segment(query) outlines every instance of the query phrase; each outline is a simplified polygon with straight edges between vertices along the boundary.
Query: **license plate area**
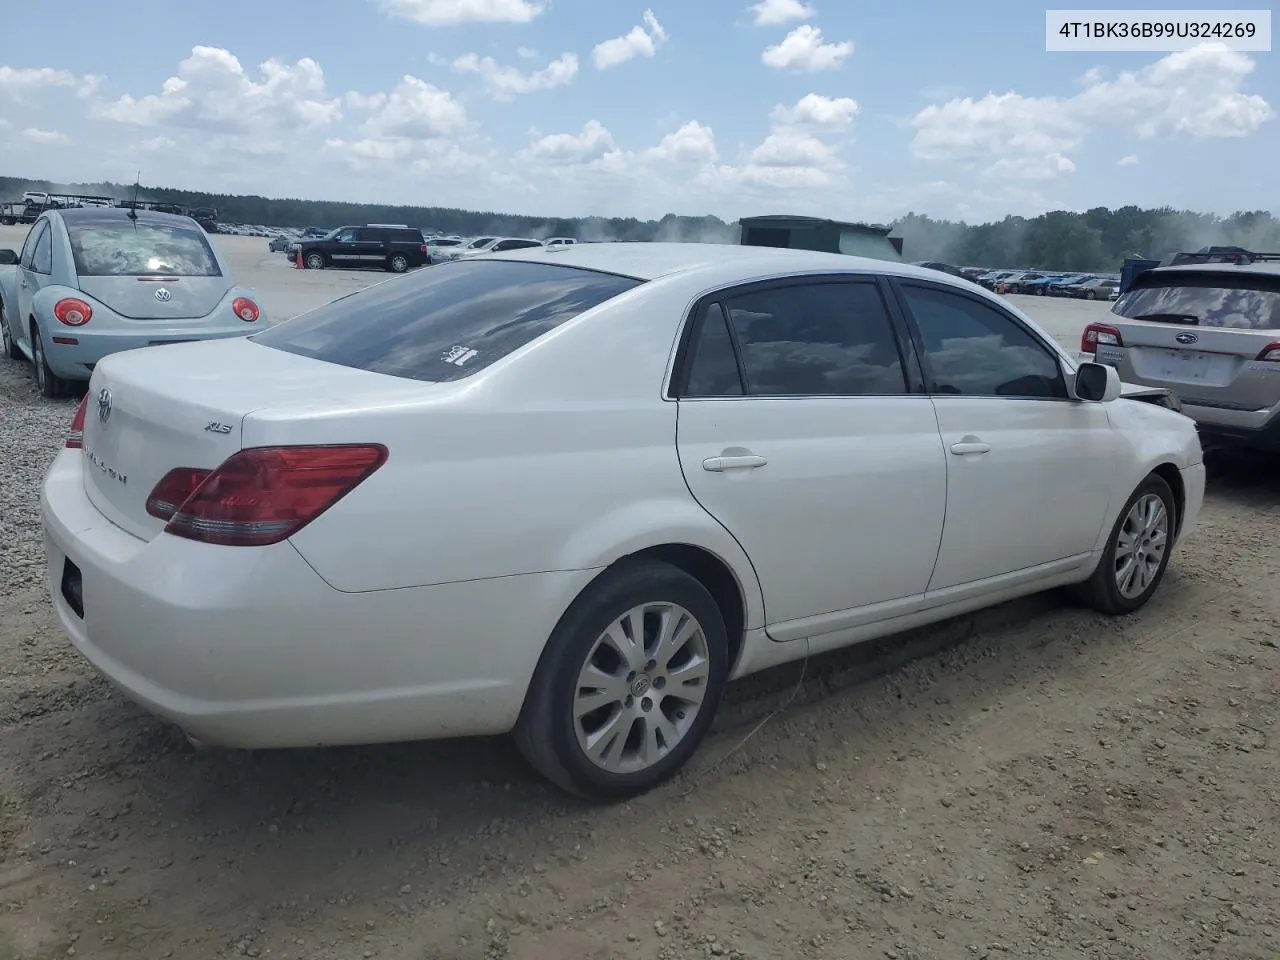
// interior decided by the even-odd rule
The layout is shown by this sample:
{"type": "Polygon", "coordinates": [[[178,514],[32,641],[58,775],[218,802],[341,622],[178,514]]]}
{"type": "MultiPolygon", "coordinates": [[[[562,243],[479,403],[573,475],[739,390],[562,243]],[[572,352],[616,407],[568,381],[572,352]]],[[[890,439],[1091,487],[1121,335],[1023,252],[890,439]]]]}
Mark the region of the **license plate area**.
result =
{"type": "Polygon", "coordinates": [[[68,558],[64,558],[60,590],[62,597],[78,618],[83,620],[84,615],[82,577],[81,572],[77,565],[68,558]]]}

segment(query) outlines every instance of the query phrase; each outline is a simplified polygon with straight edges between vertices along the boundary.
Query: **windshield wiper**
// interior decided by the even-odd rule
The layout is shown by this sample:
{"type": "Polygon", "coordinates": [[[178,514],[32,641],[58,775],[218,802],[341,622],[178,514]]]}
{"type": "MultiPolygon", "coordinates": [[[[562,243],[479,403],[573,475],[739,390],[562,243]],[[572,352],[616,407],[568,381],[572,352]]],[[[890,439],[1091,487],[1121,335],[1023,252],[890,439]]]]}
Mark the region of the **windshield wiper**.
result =
{"type": "Polygon", "coordinates": [[[1129,319],[1135,319],[1184,324],[1193,325],[1199,325],[1200,319],[1197,315],[1172,313],[1148,313],[1135,316],[1129,319]]]}

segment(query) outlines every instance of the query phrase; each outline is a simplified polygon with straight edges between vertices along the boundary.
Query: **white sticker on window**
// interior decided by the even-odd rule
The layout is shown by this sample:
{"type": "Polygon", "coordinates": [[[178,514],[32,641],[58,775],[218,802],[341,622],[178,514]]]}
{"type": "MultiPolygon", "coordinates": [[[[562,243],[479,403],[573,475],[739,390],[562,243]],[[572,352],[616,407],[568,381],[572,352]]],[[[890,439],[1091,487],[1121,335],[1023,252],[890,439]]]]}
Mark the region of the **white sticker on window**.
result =
{"type": "Polygon", "coordinates": [[[478,351],[464,346],[458,346],[456,345],[442,356],[442,361],[461,366],[478,355],[478,351]]]}

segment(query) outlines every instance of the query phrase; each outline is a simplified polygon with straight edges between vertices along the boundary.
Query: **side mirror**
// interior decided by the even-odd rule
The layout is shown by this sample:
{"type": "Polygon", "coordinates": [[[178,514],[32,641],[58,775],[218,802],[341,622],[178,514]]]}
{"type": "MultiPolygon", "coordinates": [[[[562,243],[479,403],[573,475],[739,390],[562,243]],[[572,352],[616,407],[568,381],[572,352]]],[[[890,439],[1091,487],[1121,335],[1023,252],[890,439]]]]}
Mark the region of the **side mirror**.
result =
{"type": "Polygon", "coordinates": [[[1075,379],[1075,394],[1079,400],[1107,403],[1119,398],[1122,392],[1122,387],[1118,371],[1112,366],[1087,361],[1078,367],[1075,379]]]}
{"type": "Polygon", "coordinates": [[[0,249],[0,265],[16,265],[19,261],[18,255],[13,249],[0,249]]]}

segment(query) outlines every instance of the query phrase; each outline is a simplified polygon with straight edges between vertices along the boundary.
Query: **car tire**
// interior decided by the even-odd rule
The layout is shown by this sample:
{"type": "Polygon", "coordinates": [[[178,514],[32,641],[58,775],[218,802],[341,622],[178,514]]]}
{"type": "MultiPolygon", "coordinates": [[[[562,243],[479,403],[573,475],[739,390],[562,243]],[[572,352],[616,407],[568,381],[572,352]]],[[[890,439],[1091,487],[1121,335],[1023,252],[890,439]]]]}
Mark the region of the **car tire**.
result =
{"type": "Polygon", "coordinates": [[[1096,295],[1093,291],[1089,291],[1085,293],[1085,299],[1090,300],[1096,300],[1096,295]]]}
{"type": "Polygon", "coordinates": [[[1176,501],[1169,485],[1163,478],[1153,474],[1147,477],[1128,498],[1111,530],[1101,558],[1090,579],[1069,589],[1074,600],[1100,612],[1114,615],[1131,614],[1146,604],[1159,586],[1168,564],[1178,522],[1176,501]],[[1134,579],[1126,579],[1132,569],[1134,579]],[[1152,553],[1158,553],[1153,564],[1152,553]]]}
{"type": "Polygon", "coordinates": [[[0,342],[2,346],[4,356],[14,360],[21,360],[25,359],[9,326],[3,303],[0,303],[0,342]]]}
{"type": "Polygon", "coordinates": [[[668,563],[646,560],[621,562],[600,575],[570,606],[552,633],[530,685],[513,737],[519,749],[535,770],[566,791],[588,800],[618,800],[644,793],[670,778],[688,761],[708,731],[727,680],[728,644],[724,619],[714,598],[698,580],[668,563]],[[638,628],[644,641],[638,646],[627,642],[638,628]]]}
{"type": "Polygon", "coordinates": [[[405,273],[409,268],[410,264],[408,258],[402,254],[395,254],[389,258],[387,265],[387,269],[396,273],[405,273]]]}
{"type": "Polygon", "coordinates": [[[50,369],[45,352],[42,333],[33,322],[31,328],[31,342],[37,385],[42,396],[47,399],[58,399],[65,396],[69,393],[69,382],[58,376],[50,369]]]}
{"type": "Polygon", "coordinates": [[[304,260],[304,264],[307,269],[324,269],[327,265],[326,257],[322,253],[316,252],[312,252],[305,255],[304,260]]]}

